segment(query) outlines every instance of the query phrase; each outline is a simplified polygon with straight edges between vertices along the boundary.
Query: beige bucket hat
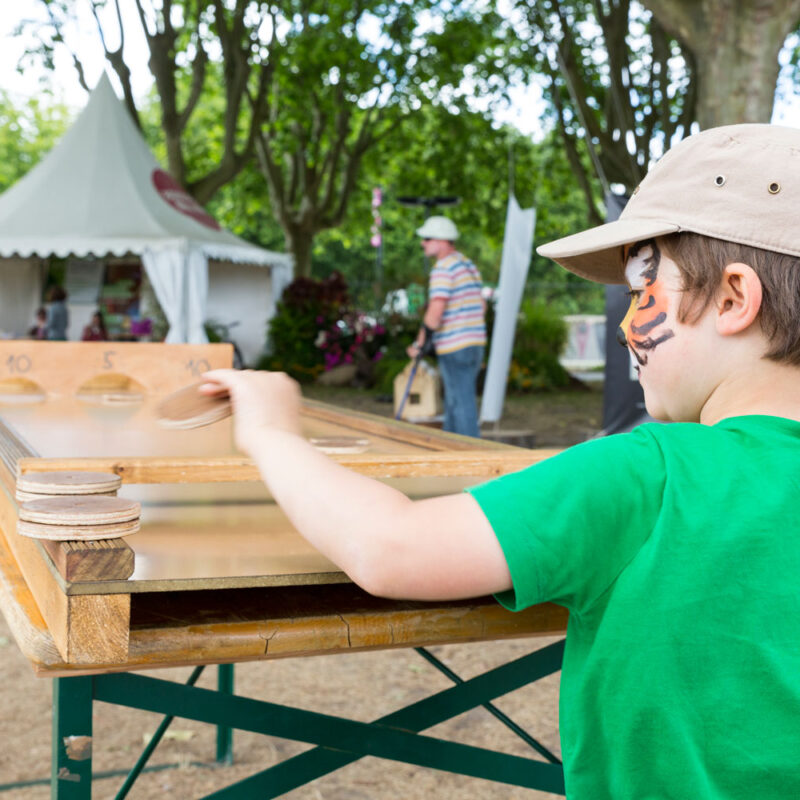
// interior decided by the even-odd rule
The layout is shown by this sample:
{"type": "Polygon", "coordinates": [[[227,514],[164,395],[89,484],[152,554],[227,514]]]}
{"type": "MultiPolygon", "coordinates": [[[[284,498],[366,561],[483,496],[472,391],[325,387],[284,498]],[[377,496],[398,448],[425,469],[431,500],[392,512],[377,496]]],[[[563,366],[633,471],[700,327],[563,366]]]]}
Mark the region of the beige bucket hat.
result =
{"type": "Polygon", "coordinates": [[[684,139],[664,155],[651,169],[636,189],[618,220],[541,246],[536,251],[581,276],[602,283],[624,283],[622,245],[680,231],[689,231],[728,241],[800,257],[800,129],[762,124],[741,124],[710,129],[684,139]]]}
{"type": "Polygon", "coordinates": [[[443,216],[432,216],[427,219],[421,227],[416,230],[417,235],[424,238],[454,241],[458,238],[458,229],[454,222],[448,218],[443,216]]]}

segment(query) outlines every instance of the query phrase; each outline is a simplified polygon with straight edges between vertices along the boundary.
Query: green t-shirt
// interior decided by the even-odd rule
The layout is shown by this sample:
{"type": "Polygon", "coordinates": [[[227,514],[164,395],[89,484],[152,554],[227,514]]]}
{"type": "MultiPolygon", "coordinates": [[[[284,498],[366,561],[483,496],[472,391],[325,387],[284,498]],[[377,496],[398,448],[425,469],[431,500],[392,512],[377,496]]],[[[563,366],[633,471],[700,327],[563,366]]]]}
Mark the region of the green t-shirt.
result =
{"type": "Polygon", "coordinates": [[[560,722],[568,798],[572,800],[782,800],[800,797],[800,438],[800,423],[767,415],[730,418],[712,427],[698,424],[643,425],[631,433],[586,442],[537,465],[470,490],[491,523],[506,556],[515,588],[497,599],[513,610],[550,600],[569,608],[570,614],[561,685],[560,722]]]}

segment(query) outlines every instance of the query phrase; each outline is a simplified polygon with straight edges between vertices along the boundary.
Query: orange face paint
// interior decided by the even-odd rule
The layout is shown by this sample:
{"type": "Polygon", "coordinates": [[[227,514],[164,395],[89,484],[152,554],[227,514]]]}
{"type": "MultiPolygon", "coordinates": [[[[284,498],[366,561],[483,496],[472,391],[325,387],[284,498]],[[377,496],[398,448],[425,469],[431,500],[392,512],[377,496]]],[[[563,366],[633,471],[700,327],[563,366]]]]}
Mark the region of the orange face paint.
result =
{"type": "Polygon", "coordinates": [[[661,258],[660,251],[654,240],[648,240],[636,244],[629,249],[625,272],[626,278],[631,288],[631,304],[618,329],[618,340],[628,348],[638,367],[644,366],[648,360],[648,354],[660,344],[674,336],[674,332],[665,325],[669,308],[668,295],[665,287],[658,277],[658,270],[661,258]]]}

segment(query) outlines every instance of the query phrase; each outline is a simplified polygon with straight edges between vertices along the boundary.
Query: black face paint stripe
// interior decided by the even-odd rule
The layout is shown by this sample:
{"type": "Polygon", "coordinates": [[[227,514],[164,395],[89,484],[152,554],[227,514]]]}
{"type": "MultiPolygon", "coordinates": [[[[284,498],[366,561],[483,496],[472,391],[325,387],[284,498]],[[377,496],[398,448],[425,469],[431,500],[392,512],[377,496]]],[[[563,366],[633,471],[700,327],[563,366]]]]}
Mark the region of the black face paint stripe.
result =
{"type": "Polygon", "coordinates": [[[645,285],[650,286],[656,281],[660,262],[660,255],[655,255],[651,258],[647,260],[648,266],[641,275],[645,281],[645,285]]]}
{"type": "Polygon", "coordinates": [[[660,344],[674,337],[674,331],[668,330],[656,339],[648,338],[644,340],[636,340],[632,343],[634,346],[643,350],[653,350],[660,344]]]}
{"type": "Polygon", "coordinates": [[[648,309],[654,306],[656,301],[654,295],[650,295],[646,303],[638,308],[639,311],[648,309]]]}
{"type": "Polygon", "coordinates": [[[649,286],[655,282],[660,264],[661,255],[655,239],[648,239],[636,243],[630,250],[628,256],[629,259],[638,255],[640,251],[649,246],[652,251],[652,256],[646,259],[647,268],[643,271],[642,276],[645,280],[645,284],[649,286]]]}
{"type": "Polygon", "coordinates": [[[647,354],[639,354],[632,345],[629,348],[629,352],[631,352],[636,360],[640,366],[646,365],[647,361],[647,354]]]}
{"type": "Polygon", "coordinates": [[[667,316],[665,312],[660,312],[650,321],[640,326],[635,326],[631,323],[631,331],[638,335],[643,335],[648,334],[651,330],[664,322],[667,316]]]}

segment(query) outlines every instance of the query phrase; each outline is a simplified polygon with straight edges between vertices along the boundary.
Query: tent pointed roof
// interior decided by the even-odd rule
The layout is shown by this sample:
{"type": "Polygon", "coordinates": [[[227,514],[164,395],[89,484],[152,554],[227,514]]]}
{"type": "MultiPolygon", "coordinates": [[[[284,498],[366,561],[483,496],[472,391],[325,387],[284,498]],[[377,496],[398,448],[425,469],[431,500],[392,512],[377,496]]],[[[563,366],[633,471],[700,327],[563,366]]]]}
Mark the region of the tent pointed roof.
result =
{"type": "Polygon", "coordinates": [[[103,75],[79,117],[51,152],[40,163],[0,196],[0,256],[67,256],[142,254],[145,250],[198,249],[210,258],[240,262],[289,266],[291,257],[256,247],[225,230],[160,167],[121,101],[116,96],[107,75],[103,75]]]}

